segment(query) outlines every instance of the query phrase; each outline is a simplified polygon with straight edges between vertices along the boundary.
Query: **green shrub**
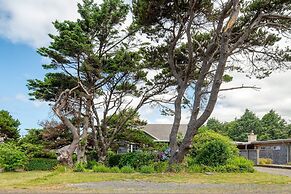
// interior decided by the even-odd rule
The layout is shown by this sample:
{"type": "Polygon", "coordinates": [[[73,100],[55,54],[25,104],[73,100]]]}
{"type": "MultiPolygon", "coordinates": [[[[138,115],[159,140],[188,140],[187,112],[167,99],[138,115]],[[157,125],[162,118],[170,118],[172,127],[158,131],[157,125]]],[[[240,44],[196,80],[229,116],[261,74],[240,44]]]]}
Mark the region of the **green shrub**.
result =
{"type": "Polygon", "coordinates": [[[209,166],[197,164],[193,164],[188,166],[187,171],[193,173],[212,172],[230,173],[234,172],[239,173],[250,172],[254,172],[253,163],[253,162],[243,157],[234,157],[234,158],[227,160],[226,164],[224,165],[213,166],[209,166]]]}
{"type": "Polygon", "coordinates": [[[236,156],[238,156],[238,150],[233,142],[227,137],[211,131],[205,131],[195,136],[193,143],[193,148],[190,155],[192,158],[197,164],[209,166],[216,166],[225,165],[227,161],[228,160],[236,156]]]}
{"type": "Polygon", "coordinates": [[[75,165],[74,170],[74,172],[85,172],[86,170],[86,165],[88,164],[85,163],[79,162],[75,165]]]}
{"type": "Polygon", "coordinates": [[[98,162],[94,160],[91,160],[87,162],[87,167],[86,165],[87,169],[91,169],[94,167],[92,166],[98,165],[98,162]]]}
{"type": "Polygon", "coordinates": [[[54,159],[42,158],[32,158],[32,160],[31,158],[26,166],[26,169],[30,171],[39,170],[53,170],[55,166],[57,166],[59,164],[58,160],[54,159]]]}
{"type": "Polygon", "coordinates": [[[194,165],[189,166],[187,169],[188,172],[193,173],[200,173],[204,171],[202,166],[197,164],[192,164],[194,165]]]}
{"type": "Polygon", "coordinates": [[[110,172],[115,173],[120,173],[121,172],[119,168],[117,167],[112,167],[111,169],[110,167],[110,172]]]}
{"type": "Polygon", "coordinates": [[[0,144],[0,168],[4,168],[5,171],[13,171],[17,169],[23,169],[27,163],[28,159],[26,155],[21,150],[20,152],[19,148],[12,144],[8,143],[3,143],[5,144],[0,144]]]}
{"type": "Polygon", "coordinates": [[[167,171],[168,169],[168,165],[169,167],[168,162],[156,162],[152,164],[154,165],[153,166],[156,172],[158,173],[162,173],[167,171]]]}
{"type": "Polygon", "coordinates": [[[232,156],[230,149],[228,148],[226,144],[221,141],[217,140],[213,140],[205,144],[199,151],[196,157],[196,160],[198,164],[210,166],[217,166],[226,164],[227,159],[231,158],[232,156]]]}
{"type": "Polygon", "coordinates": [[[259,158],[259,164],[264,165],[268,164],[272,164],[273,162],[274,161],[270,158],[259,158]]]}
{"type": "Polygon", "coordinates": [[[111,169],[103,165],[99,165],[101,164],[93,166],[92,171],[93,169],[93,172],[110,173],[111,171],[111,169]]]}
{"type": "Polygon", "coordinates": [[[150,153],[146,152],[132,152],[134,153],[130,153],[122,154],[118,165],[121,168],[125,166],[130,166],[136,169],[140,168],[142,166],[149,165],[153,163],[154,161],[154,155],[150,153]]]}
{"type": "Polygon", "coordinates": [[[155,170],[153,166],[149,166],[145,165],[147,166],[142,166],[139,171],[139,172],[144,173],[149,173],[147,174],[154,173],[155,173],[155,170]]]}
{"type": "Polygon", "coordinates": [[[254,164],[253,161],[251,161],[243,157],[237,157],[233,158],[229,160],[228,159],[227,165],[233,165],[238,167],[240,173],[241,172],[254,172],[254,167],[253,169],[254,164]]]}
{"type": "Polygon", "coordinates": [[[121,173],[134,173],[135,172],[134,168],[133,168],[130,166],[123,166],[120,170],[121,173]]]}
{"type": "Polygon", "coordinates": [[[109,155],[108,156],[108,166],[112,167],[117,166],[119,166],[119,163],[121,158],[123,154],[111,154],[109,155]]]}
{"type": "Polygon", "coordinates": [[[195,157],[199,151],[205,144],[214,140],[218,140],[225,143],[230,150],[232,155],[234,156],[238,156],[239,155],[239,151],[236,146],[230,138],[226,136],[220,134],[210,130],[207,130],[200,133],[199,133],[194,137],[192,145],[193,149],[192,147],[190,154],[192,158],[196,158],[195,157]]]}

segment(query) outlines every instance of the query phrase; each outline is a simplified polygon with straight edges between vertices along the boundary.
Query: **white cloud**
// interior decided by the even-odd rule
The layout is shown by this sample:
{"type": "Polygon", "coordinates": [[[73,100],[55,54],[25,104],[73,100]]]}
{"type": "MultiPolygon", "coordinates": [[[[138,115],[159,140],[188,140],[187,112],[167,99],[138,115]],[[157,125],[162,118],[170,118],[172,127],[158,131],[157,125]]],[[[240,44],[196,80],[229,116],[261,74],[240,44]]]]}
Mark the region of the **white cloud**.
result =
{"type": "Polygon", "coordinates": [[[49,103],[47,102],[36,100],[32,101],[28,98],[30,97],[24,94],[17,94],[15,97],[15,99],[21,102],[26,103],[32,104],[34,107],[39,108],[46,106],[48,106],[49,103]]]}
{"type": "Polygon", "coordinates": [[[33,47],[38,47],[46,45],[49,43],[48,33],[54,33],[55,31],[52,22],[56,20],[73,20],[78,17],[77,8],[77,1],[67,0],[4,0],[0,0],[0,35],[4,36],[13,42],[22,43],[27,44],[33,47]]]}
{"type": "Polygon", "coordinates": [[[256,86],[262,88],[258,91],[251,89],[247,89],[235,90],[221,93],[220,98],[212,116],[224,121],[228,121],[241,116],[246,108],[247,108],[253,111],[260,117],[262,116],[270,110],[273,109],[286,119],[289,122],[291,118],[291,92],[290,88],[291,78],[291,74],[290,70],[285,72],[278,72],[274,73],[269,77],[262,80],[252,79],[247,78],[240,74],[236,74],[234,78],[233,82],[228,83],[223,85],[223,88],[245,85],[256,86]]]}

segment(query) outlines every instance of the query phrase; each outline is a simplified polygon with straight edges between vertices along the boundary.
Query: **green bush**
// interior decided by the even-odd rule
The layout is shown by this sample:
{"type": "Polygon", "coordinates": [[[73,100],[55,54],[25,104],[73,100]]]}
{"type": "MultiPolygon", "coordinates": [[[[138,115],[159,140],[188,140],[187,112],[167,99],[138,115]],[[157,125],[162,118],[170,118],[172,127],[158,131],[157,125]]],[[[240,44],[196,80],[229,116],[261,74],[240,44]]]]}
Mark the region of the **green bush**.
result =
{"type": "Polygon", "coordinates": [[[197,134],[194,138],[193,140],[191,152],[190,156],[195,158],[195,157],[201,148],[207,143],[214,140],[219,140],[225,143],[230,150],[233,156],[238,156],[239,152],[239,151],[236,146],[230,138],[226,136],[220,134],[210,130],[208,130],[197,134]]]}
{"type": "Polygon", "coordinates": [[[134,173],[135,172],[134,168],[133,168],[130,166],[123,166],[120,170],[121,173],[134,173]]]}
{"type": "Polygon", "coordinates": [[[111,169],[110,167],[110,172],[115,173],[120,173],[121,172],[119,168],[117,167],[112,167],[111,169]]]}
{"type": "Polygon", "coordinates": [[[55,166],[57,166],[59,164],[58,160],[54,159],[42,158],[32,158],[32,160],[31,158],[26,166],[26,169],[30,171],[37,170],[53,170],[55,166]]]}
{"type": "Polygon", "coordinates": [[[213,172],[230,173],[234,173],[232,172],[239,173],[250,172],[254,172],[253,163],[252,161],[248,160],[243,157],[236,157],[226,161],[228,162],[224,165],[214,166],[208,166],[196,164],[192,164],[191,166],[188,166],[187,171],[193,173],[213,172]]]}
{"type": "Polygon", "coordinates": [[[225,165],[227,161],[228,160],[235,157],[236,156],[238,156],[238,150],[235,145],[228,137],[224,136],[212,131],[205,131],[195,136],[193,143],[193,148],[190,155],[192,158],[197,164],[209,166],[214,166],[225,165]]]}
{"type": "Polygon", "coordinates": [[[111,154],[109,155],[108,156],[108,166],[112,167],[117,166],[119,166],[119,163],[121,158],[123,154],[111,154]]]}
{"type": "Polygon", "coordinates": [[[130,153],[122,154],[118,165],[121,168],[125,166],[130,166],[136,169],[140,168],[142,166],[149,165],[153,163],[155,158],[153,154],[146,152],[132,152],[134,153],[130,153]]]}
{"type": "Polygon", "coordinates": [[[111,171],[111,169],[103,165],[100,164],[98,165],[93,166],[92,171],[93,169],[93,172],[110,173],[111,171]]]}
{"type": "Polygon", "coordinates": [[[87,164],[80,162],[79,162],[75,165],[74,170],[76,172],[85,172],[86,170],[86,166],[87,164]]]}
{"type": "Polygon", "coordinates": [[[152,164],[154,165],[153,166],[156,172],[158,173],[162,173],[167,171],[168,169],[168,165],[169,167],[168,162],[156,162],[152,164]]]}
{"type": "Polygon", "coordinates": [[[12,144],[8,143],[3,143],[5,144],[0,144],[0,168],[4,168],[5,171],[13,171],[17,169],[23,169],[27,163],[28,159],[25,153],[21,152],[19,149],[19,148],[12,144]]]}
{"type": "Polygon", "coordinates": [[[147,166],[142,166],[139,171],[139,172],[144,173],[150,174],[151,173],[155,173],[155,170],[153,166],[149,166],[145,165],[147,166]]]}
{"type": "Polygon", "coordinates": [[[238,167],[238,171],[241,172],[254,172],[254,167],[253,169],[254,164],[253,161],[251,161],[243,157],[234,157],[236,158],[231,158],[233,159],[228,160],[227,165],[233,165],[238,167]]]}
{"type": "Polygon", "coordinates": [[[227,159],[231,158],[232,156],[230,149],[227,146],[224,142],[218,140],[214,140],[205,144],[199,151],[196,157],[196,160],[198,164],[210,166],[217,166],[226,164],[227,159]]]}
{"type": "Polygon", "coordinates": [[[92,166],[98,165],[98,162],[94,160],[91,160],[87,162],[87,167],[86,165],[87,169],[91,169],[94,167],[92,166]]]}

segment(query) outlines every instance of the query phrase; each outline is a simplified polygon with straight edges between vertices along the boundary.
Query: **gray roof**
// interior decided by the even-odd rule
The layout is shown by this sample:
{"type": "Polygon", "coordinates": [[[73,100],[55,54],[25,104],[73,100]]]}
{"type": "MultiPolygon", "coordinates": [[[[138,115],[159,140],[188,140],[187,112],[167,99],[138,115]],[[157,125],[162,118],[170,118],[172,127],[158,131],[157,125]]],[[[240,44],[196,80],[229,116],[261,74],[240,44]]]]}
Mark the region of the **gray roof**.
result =
{"type": "MultiPolygon", "coordinates": [[[[173,124],[148,124],[142,128],[143,131],[153,137],[155,141],[162,142],[169,142],[169,136],[171,131],[172,125],[173,124]]],[[[187,126],[186,124],[181,124],[179,128],[178,134],[179,133],[180,133],[184,136],[186,132],[187,126]]]]}
{"type": "Polygon", "coordinates": [[[250,144],[257,145],[272,144],[278,144],[291,143],[291,138],[287,139],[283,139],[269,140],[261,141],[245,142],[234,142],[238,145],[252,145],[250,144]]]}

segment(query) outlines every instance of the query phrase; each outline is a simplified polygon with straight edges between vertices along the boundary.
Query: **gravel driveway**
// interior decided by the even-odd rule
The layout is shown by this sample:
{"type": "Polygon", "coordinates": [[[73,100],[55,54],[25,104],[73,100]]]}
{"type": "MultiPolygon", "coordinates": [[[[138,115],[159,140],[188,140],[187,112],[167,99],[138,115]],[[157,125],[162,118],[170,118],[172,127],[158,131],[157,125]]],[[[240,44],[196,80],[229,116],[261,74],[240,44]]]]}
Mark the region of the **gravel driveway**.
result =
{"type": "Polygon", "coordinates": [[[284,185],[273,185],[251,184],[191,184],[165,183],[159,183],[140,181],[110,181],[106,182],[101,182],[72,184],[68,186],[81,189],[85,189],[89,192],[106,193],[208,193],[206,194],[230,193],[234,194],[239,193],[249,193],[266,194],[270,193],[274,194],[277,193],[284,194],[291,193],[291,185],[288,184],[284,185]]]}
{"type": "Polygon", "coordinates": [[[263,172],[273,174],[287,176],[291,177],[291,169],[286,169],[276,168],[260,167],[255,167],[256,170],[260,172],[263,172]]]}

